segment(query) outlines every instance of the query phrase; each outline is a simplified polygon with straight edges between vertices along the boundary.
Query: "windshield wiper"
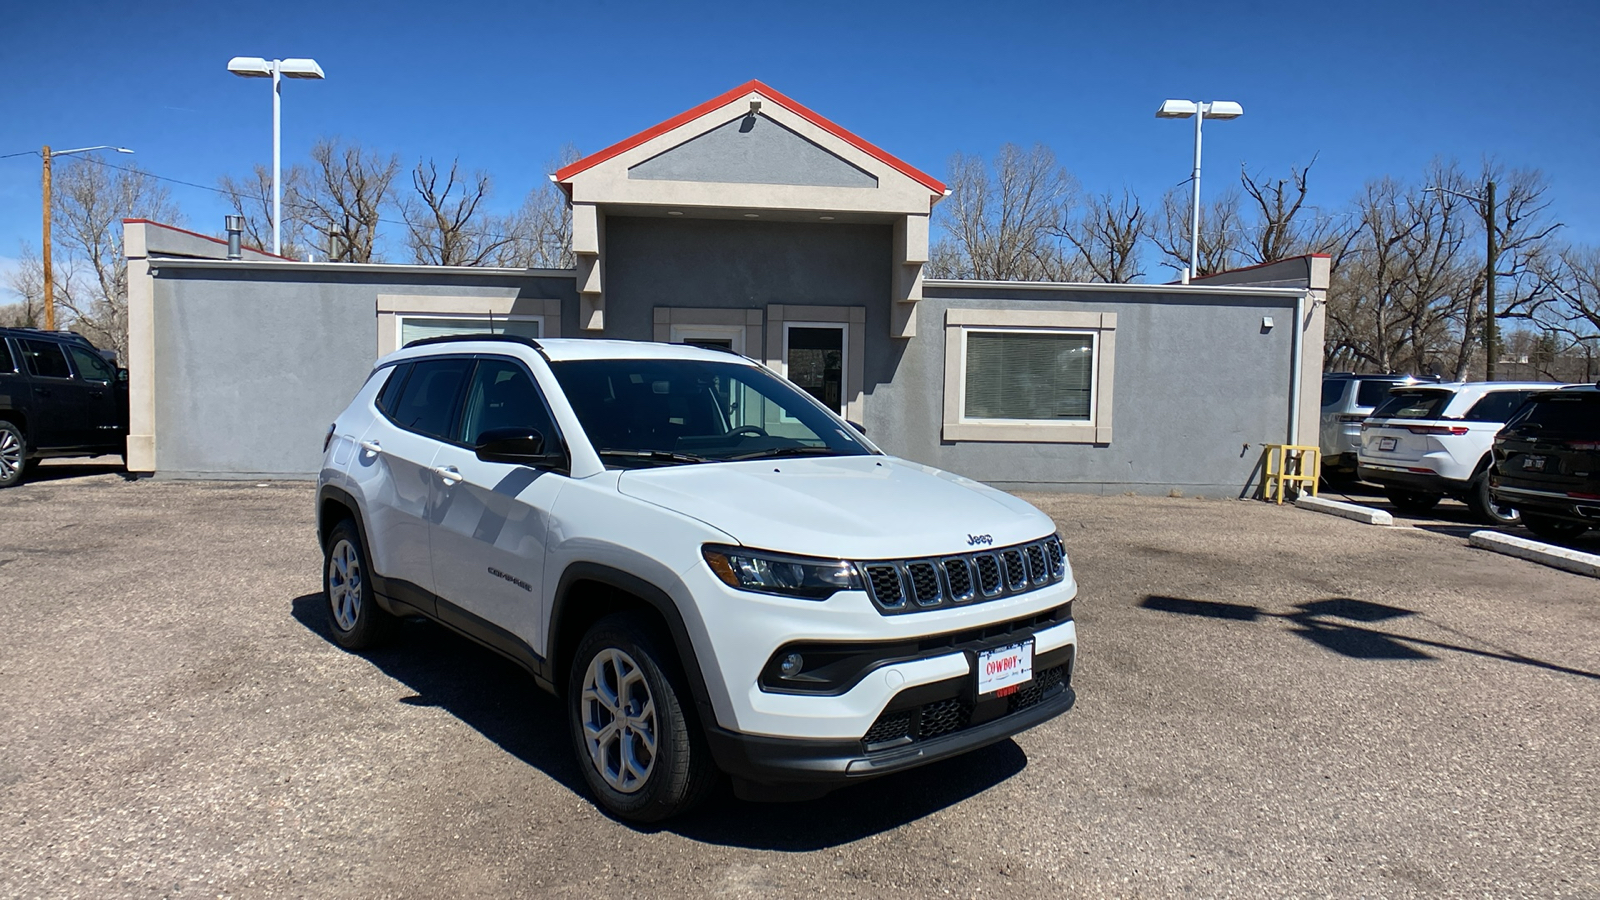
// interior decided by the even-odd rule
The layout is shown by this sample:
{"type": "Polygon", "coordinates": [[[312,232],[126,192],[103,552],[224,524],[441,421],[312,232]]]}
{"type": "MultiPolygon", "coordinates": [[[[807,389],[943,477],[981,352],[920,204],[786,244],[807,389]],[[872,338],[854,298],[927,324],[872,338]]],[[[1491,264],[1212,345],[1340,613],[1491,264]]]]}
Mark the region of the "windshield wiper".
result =
{"type": "Polygon", "coordinates": [[[600,457],[616,457],[667,462],[688,463],[703,463],[712,461],[706,457],[661,450],[627,450],[604,449],[595,451],[600,457]]]}
{"type": "Polygon", "coordinates": [[[769,449],[756,452],[728,457],[726,461],[736,461],[763,458],[771,458],[793,456],[826,456],[845,455],[831,448],[804,445],[769,449]]]}

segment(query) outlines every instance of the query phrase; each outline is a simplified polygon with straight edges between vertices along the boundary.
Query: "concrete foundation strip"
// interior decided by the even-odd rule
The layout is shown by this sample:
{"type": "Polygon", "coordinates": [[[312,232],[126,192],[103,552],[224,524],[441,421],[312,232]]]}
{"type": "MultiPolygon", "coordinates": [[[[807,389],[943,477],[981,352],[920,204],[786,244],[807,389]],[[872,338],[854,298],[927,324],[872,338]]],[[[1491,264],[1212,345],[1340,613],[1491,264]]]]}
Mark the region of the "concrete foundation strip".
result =
{"type": "Polygon", "coordinates": [[[1294,501],[1296,507],[1350,519],[1364,524],[1390,526],[1394,524],[1393,517],[1389,512],[1346,502],[1336,501],[1307,495],[1303,495],[1294,501]]]}
{"type": "Polygon", "coordinates": [[[1471,546],[1512,556],[1586,576],[1600,578],[1600,555],[1581,552],[1497,532],[1484,530],[1472,533],[1468,538],[1471,546]]]}

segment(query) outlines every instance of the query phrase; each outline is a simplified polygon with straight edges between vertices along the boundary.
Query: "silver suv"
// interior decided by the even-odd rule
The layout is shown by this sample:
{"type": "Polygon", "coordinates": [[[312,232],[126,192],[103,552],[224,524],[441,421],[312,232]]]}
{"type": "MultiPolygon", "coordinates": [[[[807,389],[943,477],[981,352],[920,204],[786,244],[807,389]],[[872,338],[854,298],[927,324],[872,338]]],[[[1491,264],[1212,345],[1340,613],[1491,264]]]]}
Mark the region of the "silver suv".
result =
{"type": "Polygon", "coordinates": [[[1422,383],[1421,379],[1409,375],[1334,373],[1323,376],[1320,424],[1320,442],[1323,474],[1329,481],[1354,480],[1358,464],[1357,458],[1361,445],[1361,423],[1389,398],[1392,388],[1422,383]]]}

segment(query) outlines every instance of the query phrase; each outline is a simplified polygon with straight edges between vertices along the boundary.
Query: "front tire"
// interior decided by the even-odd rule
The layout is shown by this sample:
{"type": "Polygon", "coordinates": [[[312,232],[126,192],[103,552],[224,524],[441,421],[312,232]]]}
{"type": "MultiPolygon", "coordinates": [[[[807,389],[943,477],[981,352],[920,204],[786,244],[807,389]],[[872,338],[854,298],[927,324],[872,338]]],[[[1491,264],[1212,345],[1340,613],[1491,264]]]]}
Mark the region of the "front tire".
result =
{"type": "Polygon", "coordinates": [[[345,519],[334,528],[325,547],[324,576],[324,595],[330,630],[336,643],[348,650],[361,650],[378,645],[389,636],[395,619],[376,604],[371,583],[371,572],[364,544],[353,520],[345,519]]]}
{"type": "Polygon", "coordinates": [[[621,818],[637,822],[657,822],[686,811],[703,800],[717,775],[703,737],[689,715],[690,698],[665,671],[673,662],[663,643],[635,617],[616,615],[600,620],[584,637],[574,655],[567,685],[569,720],[578,764],[593,795],[606,810],[621,818]]]}
{"type": "Polygon", "coordinates": [[[21,482],[25,476],[28,461],[26,438],[20,428],[10,421],[0,420],[0,488],[11,487],[21,482]]]}
{"type": "Polygon", "coordinates": [[[1548,541],[1566,541],[1574,539],[1588,530],[1588,526],[1529,513],[1522,516],[1522,524],[1537,536],[1548,541]]]}
{"type": "Polygon", "coordinates": [[[1476,516],[1489,524],[1503,526],[1518,525],[1521,521],[1519,510],[1496,503],[1490,493],[1488,482],[1488,471],[1481,473],[1471,482],[1466,499],[1469,507],[1476,516]]]}
{"type": "Polygon", "coordinates": [[[1390,488],[1385,491],[1387,497],[1394,506],[1401,511],[1416,514],[1425,514],[1434,509],[1442,499],[1442,495],[1409,491],[1395,488],[1390,488]]]}

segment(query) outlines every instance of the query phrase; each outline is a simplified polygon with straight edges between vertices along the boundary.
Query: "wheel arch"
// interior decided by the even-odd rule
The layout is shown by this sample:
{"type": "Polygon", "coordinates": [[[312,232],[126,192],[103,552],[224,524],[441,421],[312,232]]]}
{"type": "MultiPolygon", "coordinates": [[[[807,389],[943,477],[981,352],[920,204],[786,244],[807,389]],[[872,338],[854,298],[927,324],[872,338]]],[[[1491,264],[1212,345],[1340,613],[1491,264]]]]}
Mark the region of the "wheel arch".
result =
{"type": "Polygon", "coordinates": [[[29,428],[27,416],[21,409],[0,409],[0,421],[6,421],[11,423],[21,431],[25,440],[29,440],[29,428]]]}
{"type": "Polygon", "coordinates": [[[562,694],[576,647],[591,626],[605,616],[621,612],[641,614],[662,627],[677,656],[676,663],[692,695],[702,723],[715,723],[715,718],[703,672],[682,614],[669,594],[660,587],[633,574],[607,565],[589,562],[574,562],[563,571],[552,599],[546,650],[553,682],[558,695],[562,694]]]}

